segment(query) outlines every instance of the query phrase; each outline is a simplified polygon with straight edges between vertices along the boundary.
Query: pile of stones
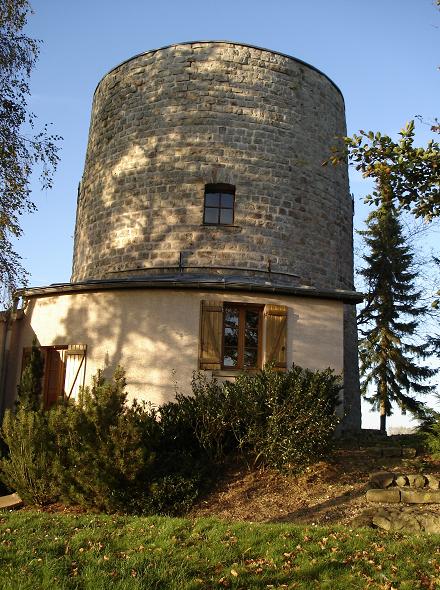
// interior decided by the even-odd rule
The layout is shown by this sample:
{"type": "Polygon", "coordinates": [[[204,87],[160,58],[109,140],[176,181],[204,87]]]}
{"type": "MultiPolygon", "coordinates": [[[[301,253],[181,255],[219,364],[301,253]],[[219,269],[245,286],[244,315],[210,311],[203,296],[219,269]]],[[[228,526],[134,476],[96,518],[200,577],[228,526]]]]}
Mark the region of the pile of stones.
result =
{"type": "Polygon", "coordinates": [[[372,475],[369,482],[369,488],[366,494],[367,501],[372,502],[417,504],[440,503],[440,477],[429,474],[405,474],[381,471],[372,475]]]}
{"type": "Polygon", "coordinates": [[[380,528],[388,531],[440,533],[440,513],[437,507],[423,507],[419,504],[440,504],[440,476],[429,474],[406,474],[382,471],[373,474],[370,478],[369,485],[366,495],[367,501],[374,503],[400,504],[394,507],[386,506],[371,508],[365,511],[351,522],[354,527],[365,527],[380,528]]]}
{"type": "Polygon", "coordinates": [[[360,527],[377,528],[392,532],[415,532],[436,533],[440,533],[440,514],[431,509],[400,504],[398,506],[373,508],[366,510],[352,521],[351,525],[355,527],[360,527]]]}

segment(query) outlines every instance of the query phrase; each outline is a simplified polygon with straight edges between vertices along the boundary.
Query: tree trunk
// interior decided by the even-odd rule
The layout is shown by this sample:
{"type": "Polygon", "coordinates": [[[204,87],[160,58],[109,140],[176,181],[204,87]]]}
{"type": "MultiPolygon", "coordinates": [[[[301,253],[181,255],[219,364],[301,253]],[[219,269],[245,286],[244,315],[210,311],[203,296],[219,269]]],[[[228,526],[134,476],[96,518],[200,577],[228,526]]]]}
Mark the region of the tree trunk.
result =
{"type": "Polygon", "coordinates": [[[386,418],[387,418],[386,414],[386,410],[385,403],[384,399],[381,399],[380,404],[380,432],[384,434],[386,434],[386,418]]]}

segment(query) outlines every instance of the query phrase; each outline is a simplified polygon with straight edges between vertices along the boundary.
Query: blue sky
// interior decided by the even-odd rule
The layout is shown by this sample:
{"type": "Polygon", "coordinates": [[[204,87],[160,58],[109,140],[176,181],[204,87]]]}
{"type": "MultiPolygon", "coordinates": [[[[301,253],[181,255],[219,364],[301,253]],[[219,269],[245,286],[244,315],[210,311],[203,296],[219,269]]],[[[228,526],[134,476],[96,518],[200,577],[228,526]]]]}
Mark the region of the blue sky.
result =
{"type": "MultiPolygon", "coordinates": [[[[310,63],[324,72],[339,86],[345,98],[348,134],[364,129],[380,130],[394,136],[405,123],[417,114],[429,119],[439,115],[440,63],[440,13],[431,0],[224,0],[218,3],[207,0],[153,0],[87,0],[33,0],[34,15],[29,19],[28,34],[43,41],[40,57],[31,80],[32,97],[29,105],[42,122],[53,122],[53,131],[63,137],[61,159],[51,191],[42,192],[37,183],[33,183],[33,197],[39,212],[23,218],[24,236],[16,246],[30,275],[29,285],[44,285],[55,282],[66,282],[70,279],[77,185],[82,175],[93,92],[98,82],[109,69],[135,54],[176,42],[196,40],[228,40],[252,44],[289,54],[310,63]]],[[[369,187],[355,174],[351,175],[351,189],[356,198],[356,225],[360,228],[368,212],[361,199],[369,187]]],[[[429,128],[421,123],[418,127],[418,142],[424,144],[429,136],[429,128]]],[[[392,422],[401,423],[397,414],[392,422]]]]}

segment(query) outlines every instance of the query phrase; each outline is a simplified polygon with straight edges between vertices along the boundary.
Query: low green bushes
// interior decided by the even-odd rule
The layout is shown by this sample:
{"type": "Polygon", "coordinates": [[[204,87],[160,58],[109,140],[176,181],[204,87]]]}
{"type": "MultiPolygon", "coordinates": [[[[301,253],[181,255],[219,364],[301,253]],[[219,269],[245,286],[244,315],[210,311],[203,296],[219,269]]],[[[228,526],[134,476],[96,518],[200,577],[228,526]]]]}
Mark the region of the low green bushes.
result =
{"type": "MultiPolygon", "coordinates": [[[[62,402],[48,410],[42,409],[38,391],[28,395],[22,382],[20,402],[15,410],[6,412],[1,434],[10,452],[0,462],[1,477],[10,488],[16,490],[26,502],[40,504],[58,500],[100,510],[145,513],[179,514],[187,510],[210,485],[221,464],[227,457],[239,454],[250,464],[262,464],[272,467],[297,471],[323,456],[330,448],[337,420],[335,412],[340,389],[339,379],[329,370],[312,372],[295,366],[290,371],[283,373],[267,368],[257,373],[239,375],[235,381],[221,384],[200,374],[194,375],[191,396],[178,394],[175,400],[156,410],[147,405],[128,404],[123,371],[119,367],[111,380],[106,381],[100,371],[95,378],[92,387],[83,389],[77,401],[62,402]]],[[[36,385],[27,375],[27,382],[36,385]]]]}
{"type": "Polygon", "coordinates": [[[212,461],[222,460],[231,453],[240,452],[249,462],[262,464],[280,469],[299,470],[323,456],[329,449],[338,420],[335,412],[341,386],[339,380],[330,369],[315,372],[295,366],[287,372],[278,372],[268,367],[257,373],[239,375],[234,382],[219,383],[200,374],[195,374],[192,384],[192,396],[177,395],[175,401],[163,407],[167,421],[173,412],[172,423],[179,427],[179,444],[183,446],[187,443],[191,448],[199,446],[212,461]]]}
{"type": "Polygon", "coordinates": [[[154,432],[158,431],[155,414],[136,404],[130,406],[126,402],[125,380],[122,369],[117,369],[110,382],[104,379],[100,371],[94,379],[92,387],[83,389],[77,402],[62,402],[46,411],[34,402],[27,404],[20,402],[15,412],[8,410],[3,421],[2,436],[9,449],[8,456],[1,460],[0,467],[4,481],[11,488],[15,489],[26,502],[37,504],[43,504],[60,499],[87,507],[107,511],[139,509],[142,497],[146,494],[145,482],[149,480],[151,467],[154,462],[154,432]],[[147,438],[145,432],[151,432],[147,438]]]}

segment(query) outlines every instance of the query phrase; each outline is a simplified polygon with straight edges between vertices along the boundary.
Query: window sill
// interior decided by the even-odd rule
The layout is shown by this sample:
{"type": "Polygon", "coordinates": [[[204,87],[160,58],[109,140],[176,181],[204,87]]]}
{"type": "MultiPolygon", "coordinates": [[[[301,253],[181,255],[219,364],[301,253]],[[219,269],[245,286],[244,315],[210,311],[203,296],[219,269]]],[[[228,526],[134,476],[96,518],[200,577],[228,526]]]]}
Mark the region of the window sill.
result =
{"type": "Polygon", "coordinates": [[[202,222],[201,227],[216,228],[221,228],[242,229],[242,226],[235,225],[231,224],[215,224],[203,223],[202,222]]]}
{"type": "Polygon", "coordinates": [[[227,369],[213,370],[211,374],[215,377],[236,377],[241,374],[255,373],[259,371],[261,369],[257,368],[249,368],[245,369],[227,369]]]}

